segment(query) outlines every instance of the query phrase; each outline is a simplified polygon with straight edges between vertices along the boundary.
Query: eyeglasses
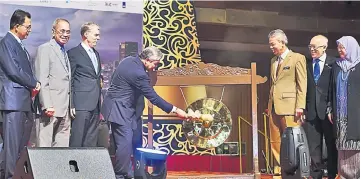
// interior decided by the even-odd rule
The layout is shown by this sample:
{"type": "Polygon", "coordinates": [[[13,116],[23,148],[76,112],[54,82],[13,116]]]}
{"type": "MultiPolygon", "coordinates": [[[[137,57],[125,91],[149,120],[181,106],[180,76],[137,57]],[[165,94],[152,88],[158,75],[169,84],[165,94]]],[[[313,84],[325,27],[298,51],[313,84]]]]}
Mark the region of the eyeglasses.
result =
{"type": "Polygon", "coordinates": [[[70,30],[66,30],[63,29],[56,31],[60,34],[71,34],[71,31],[70,30]]]}
{"type": "Polygon", "coordinates": [[[320,48],[321,47],[325,48],[323,47],[326,47],[324,45],[320,46],[310,45],[308,45],[308,48],[312,50],[312,49],[316,50],[320,48]]]}
{"type": "Polygon", "coordinates": [[[27,31],[28,29],[28,31],[31,30],[32,26],[31,28],[31,25],[27,26],[23,25],[19,25],[25,27],[27,31]]]}

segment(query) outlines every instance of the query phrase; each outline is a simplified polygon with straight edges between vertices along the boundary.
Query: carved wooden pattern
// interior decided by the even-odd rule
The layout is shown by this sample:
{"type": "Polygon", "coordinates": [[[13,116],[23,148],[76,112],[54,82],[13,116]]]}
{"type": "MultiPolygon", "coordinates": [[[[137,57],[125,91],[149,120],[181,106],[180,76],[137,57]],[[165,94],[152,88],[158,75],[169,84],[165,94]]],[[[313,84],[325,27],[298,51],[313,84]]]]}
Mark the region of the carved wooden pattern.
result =
{"type": "Polygon", "coordinates": [[[250,69],[235,67],[222,66],[215,64],[211,63],[207,63],[207,64],[200,62],[202,63],[184,65],[186,66],[182,67],[174,68],[172,69],[160,70],[157,72],[157,76],[170,76],[168,77],[177,76],[231,76],[246,75],[250,75],[250,69]]]}

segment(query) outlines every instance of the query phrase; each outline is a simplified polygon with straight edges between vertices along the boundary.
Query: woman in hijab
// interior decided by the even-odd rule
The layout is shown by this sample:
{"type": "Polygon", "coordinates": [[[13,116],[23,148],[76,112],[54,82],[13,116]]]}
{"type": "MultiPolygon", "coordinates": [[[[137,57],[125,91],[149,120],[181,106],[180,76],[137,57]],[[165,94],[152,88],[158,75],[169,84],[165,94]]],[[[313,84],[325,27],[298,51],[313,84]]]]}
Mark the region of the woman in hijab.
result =
{"type": "Polygon", "coordinates": [[[329,119],[334,126],[336,137],[336,144],[338,151],[338,169],[340,178],[353,179],[360,178],[360,155],[360,100],[360,47],[356,39],[350,36],[345,36],[337,40],[337,47],[340,57],[333,66],[332,69],[331,91],[329,101],[329,105],[332,110],[332,116],[329,114],[329,119]]]}

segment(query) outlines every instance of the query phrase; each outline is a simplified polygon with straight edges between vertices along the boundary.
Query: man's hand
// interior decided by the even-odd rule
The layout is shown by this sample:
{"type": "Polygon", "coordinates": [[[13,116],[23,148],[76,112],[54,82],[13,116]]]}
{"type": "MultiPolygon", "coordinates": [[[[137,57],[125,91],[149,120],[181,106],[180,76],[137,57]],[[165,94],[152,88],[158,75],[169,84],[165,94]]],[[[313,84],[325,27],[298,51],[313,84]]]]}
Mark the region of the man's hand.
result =
{"type": "Polygon", "coordinates": [[[38,81],[35,88],[35,90],[40,91],[41,87],[41,85],[38,81]]]}
{"type": "Polygon", "coordinates": [[[188,118],[188,116],[186,112],[179,108],[176,108],[175,113],[176,113],[178,117],[183,118],[188,118]]]}
{"type": "Polygon", "coordinates": [[[300,124],[303,124],[305,122],[306,116],[305,115],[301,115],[298,119],[298,121],[296,121],[300,124]]]}
{"type": "Polygon", "coordinates": [[[49,107],[51,108],[47,108],[45,111],[45,114],[49,117],[53,117],[54,113],[55,113],[55,109],[53,107],[49,107]]]}
{"type": "Polygon", "coordinates": [[[71,108],[70,111],[70,115],[72,119],[74,119],[76,115],[75,108],[71,108]]]}
{"type": "Polygon", "coordinates": [[[328,119],[329,120],[332,125],[333,123],[333,119],[332,121],[333,116],[332,118],[332,113],[328,113],[327,115],[328,119]]]}
{"type": "Polygon", "coordinates": [[[41,86],[39,82],[38,81],[35,88],[31,90],[31,98],[33,98],[39,93],[41,86]]]}
{"type": "Polygon", "coordinates": [[[295,116],[297,117],[301,117],[303,114],[303,109],[297,108],[295,111],[295,116]]]}

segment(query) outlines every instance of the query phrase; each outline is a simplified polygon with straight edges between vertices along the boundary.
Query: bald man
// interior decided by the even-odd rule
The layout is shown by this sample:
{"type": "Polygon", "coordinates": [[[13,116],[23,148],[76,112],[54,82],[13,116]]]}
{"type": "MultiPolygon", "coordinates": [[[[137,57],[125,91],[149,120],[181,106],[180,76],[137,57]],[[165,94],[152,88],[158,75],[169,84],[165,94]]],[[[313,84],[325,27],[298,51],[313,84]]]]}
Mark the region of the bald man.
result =
{"type": "Polygon", "coordinates": [[[328,46],[328,39],[320,34],[312,38],[308,47],[310,51],[311,58],[307,62],[307,84],[306,107],[306,120],[303,125],[308,139],[311,161],[311,176],[315,179],[322,179],[323,170],[327,168],[328,178],[335,178],[337,171],[337,152],[335,143],[335,139],[333,136],[332,124],[328,119],[326,114],[327,98],[329,87],[329,82],[331,75],[331,65],[335,62],[335,58],[327,55],[326,50],[328,46]],[[323,161],[322,156],[323,156],[322,149],[326,143],[328,156],[327,157],[327,161],[323,161]],[[324,145],[323,139],[326,141],[324,145]]]}

